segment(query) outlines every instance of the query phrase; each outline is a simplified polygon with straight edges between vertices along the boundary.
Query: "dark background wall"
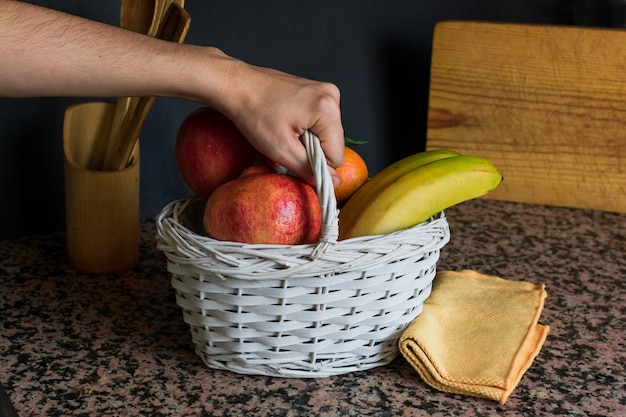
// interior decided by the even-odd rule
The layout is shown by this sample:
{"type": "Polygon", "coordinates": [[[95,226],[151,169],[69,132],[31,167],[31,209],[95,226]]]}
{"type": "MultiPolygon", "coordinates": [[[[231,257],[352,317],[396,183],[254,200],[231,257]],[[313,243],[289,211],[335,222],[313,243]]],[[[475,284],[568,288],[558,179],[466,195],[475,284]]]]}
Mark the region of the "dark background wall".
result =
{"type": "MultiPolygon", "coordinates": [[[[244,0],[228,1],[186,0],[186,8],[193,19],[186,42],[217,46],[229,54],[255,64],[337,84],[342,92],[342,112],[346,136],[369,142],[360,148],[373,174],[394,160],[424,148],[430,52],[433,30],[437,21],[448,19],[462,19],[561,24],[611,24],[601,0],[589,0],[577,5],[565,0],[300,0],[244,0]]],[[[63,230],[65,225],[62,142],[62,122],[65,109],[70,104],[94,99],[54,98],[15,99],[0,97],[0,239],[63,230]]],[[[159,98],[152,110],[141,136],[141,215],[144,219],[154,216],[166,203],[189,194],[177,172],[173,156],[173,145],[179,124],[198,104],[176,99],[159,98]]],[[[119,0],[41,0],[30,2],[115,25],[119,24],[119,0]]]]}

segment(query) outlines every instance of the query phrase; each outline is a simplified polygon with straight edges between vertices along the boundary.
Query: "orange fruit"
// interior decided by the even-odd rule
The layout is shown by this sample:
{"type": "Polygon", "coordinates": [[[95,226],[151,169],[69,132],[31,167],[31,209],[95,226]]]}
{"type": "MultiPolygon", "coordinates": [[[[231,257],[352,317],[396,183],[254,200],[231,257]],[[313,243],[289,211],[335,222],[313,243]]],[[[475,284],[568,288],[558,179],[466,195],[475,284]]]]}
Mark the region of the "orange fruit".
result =
{"type": "Polygon", "coordinates": [[[348,200],[351,195],[367,181],[368,177],[368,169],[366,164],[362,157],[353,149],[347,146],[344,149],[344,163],[336,169],[340,181],[338,186],[334,191],[338,203],[342,203],[348,200]]]}

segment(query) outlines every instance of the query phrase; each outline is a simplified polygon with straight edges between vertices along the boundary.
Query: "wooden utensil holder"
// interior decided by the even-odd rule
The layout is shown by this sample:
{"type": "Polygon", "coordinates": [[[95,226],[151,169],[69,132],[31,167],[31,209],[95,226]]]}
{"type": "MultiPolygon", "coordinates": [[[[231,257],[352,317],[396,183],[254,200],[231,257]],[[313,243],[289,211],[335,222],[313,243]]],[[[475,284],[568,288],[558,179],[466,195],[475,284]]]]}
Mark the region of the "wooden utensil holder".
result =
{"type": "Polygon", "coordinates": [[[74,105],[67,108],[64,120],[63,138],[65,181],[68,258],[70,266],[81,272],[93,274],[100,274],[121,272],[135,267],[139,261],[139,179],[140,169],[138,144],[134,149],[131,162],[126,168],[114,171],[104,171],[94,168],[94,161],[98,160],[106,146],[105,142],[112,124],[115,107],[114,103],[100,102],[91,102],[74,105]]]}

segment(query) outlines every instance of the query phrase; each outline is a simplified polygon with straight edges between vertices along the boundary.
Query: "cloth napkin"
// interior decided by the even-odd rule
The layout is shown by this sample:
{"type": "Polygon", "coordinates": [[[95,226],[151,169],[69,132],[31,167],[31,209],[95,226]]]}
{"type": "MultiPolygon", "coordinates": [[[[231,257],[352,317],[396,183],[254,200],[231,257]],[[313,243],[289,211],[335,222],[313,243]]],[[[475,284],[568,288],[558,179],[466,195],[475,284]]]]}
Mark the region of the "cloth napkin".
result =
{"type": "Polygon", "coordinates": [[[399,342],[400,352],[426,383],[439,390],[492,399],[503,404],[515,388],[539,352],[549,331],[549,326],[537,324],[547,295],[544,285],[536,285],[526,282],[512,281],[467,270],[438,272],[434,280],[431,294],[424,303],[422,313],[414,319],[404,331],[399,342]]]}

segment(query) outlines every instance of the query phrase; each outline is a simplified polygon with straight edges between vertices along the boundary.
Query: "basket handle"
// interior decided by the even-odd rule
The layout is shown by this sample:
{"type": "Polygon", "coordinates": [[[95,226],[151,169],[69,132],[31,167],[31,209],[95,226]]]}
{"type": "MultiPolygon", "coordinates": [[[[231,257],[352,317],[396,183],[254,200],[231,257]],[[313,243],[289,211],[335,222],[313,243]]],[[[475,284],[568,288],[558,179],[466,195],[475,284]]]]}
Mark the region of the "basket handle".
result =
{"type": "Polygon", "coordinates": [[[336,243],[338,238],[338,213],[337,204],[332,181],[325,156],[323,152],[319,138],[313,133],[306,129],[302,137],[302,140],[307,151],[308,160],[315,175],[316,185],[316,190],[322,211],[322,226],[320,239],[312,254],[313,259],[326,251],[331,245],[336,243]]]}

